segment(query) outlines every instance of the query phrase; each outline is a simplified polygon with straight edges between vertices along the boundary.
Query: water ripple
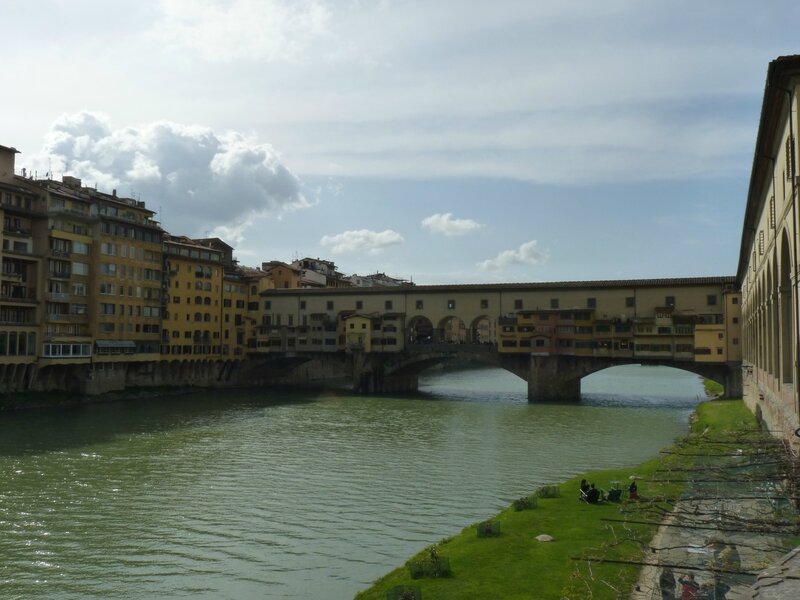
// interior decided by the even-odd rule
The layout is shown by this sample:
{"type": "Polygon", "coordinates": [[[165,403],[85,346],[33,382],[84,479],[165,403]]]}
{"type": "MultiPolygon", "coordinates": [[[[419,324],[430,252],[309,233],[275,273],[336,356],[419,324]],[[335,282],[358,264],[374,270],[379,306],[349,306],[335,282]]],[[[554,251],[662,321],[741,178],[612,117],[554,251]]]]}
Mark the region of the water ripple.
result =
{"type": "Polygon", "coordinates": [[[647,398],[595,387],[580,406],[529,405],[523,387],[498,372],[484,371],[443,378],[447,385],[423,384],[424,395],[402,398],[361,398],[332,394],[320,396],[289,394],[276,402],[275,393],[236,392],[175,398],[150,403],[86,407],[70,412],[12,415],[0,422],[0,579],[4,597],[48,599],[158,597],[219,598],[346,598],[423,547],[455,533],[467,524],[489,516],[522,494],[585,469],[632,463],[654,453],[684,429],[686,416],[702,387],[695,377],[684,395],[659,394],[645,372],[647,398]]]}

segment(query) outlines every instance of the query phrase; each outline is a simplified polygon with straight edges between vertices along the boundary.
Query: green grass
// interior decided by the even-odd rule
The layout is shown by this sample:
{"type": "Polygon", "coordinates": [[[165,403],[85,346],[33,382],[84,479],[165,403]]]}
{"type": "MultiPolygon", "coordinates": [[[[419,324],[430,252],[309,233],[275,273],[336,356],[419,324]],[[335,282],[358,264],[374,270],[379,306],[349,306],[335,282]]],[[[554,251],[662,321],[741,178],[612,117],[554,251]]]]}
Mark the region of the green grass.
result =
{"type": "MultiPolygon", "coordinates": [[[[436,544],[439,555],[450,559],[451,577],[412,580],[405,566],[395,569],[356,596],[357,600],[386,600],[388,591],[399,585],[419,586],[425,600],[459,600],[465,598],[502,598],[508,600],[538,598],[571,598],[614,599],[628,596],[638,577],[640,567],[599,562],[590,562],[586,559],[641,560],[647,558],[647,546],[658,526],[603,521],[604,518],[623,518],[626,512],[640,505],[636,503],[589,505],[577,500],[580,480],[584,478],[607,490],[612,480],[626,482],[633,472],[641,477],[639,492],[645,502],[666,496],[673,497],[681,491],[681,485],[654,483],[656,469],[686,464],[689,459],[672,454],[666,454],[631,468],[612,469],[582,474],[560,484],[561,497],[539,498],[537,509],[519,511],[510,506],[491,519],[500,523],[500,535],[496,537],[477,537],[477,524],[467,527],[460,534],[436,544]],[[534,538],[542,533],[554,536],[553,542],[539,542],[534,538]]],[[[743,429],[753,430],[756,426],[754,418],[741,401],[713,401],[700,404],[689,438],[702,442],[703,432],[716,438],[743,429]]],[[[428,548],[410,560],[421,559],[428,548]]]]}
{"type": "Polygon", "coordinates": [[[706,396],[711,397],[718,397],[724,395],[724,386],[718,382],[708,379],[703,379],[703,383],[705,391],[706,396]]]}

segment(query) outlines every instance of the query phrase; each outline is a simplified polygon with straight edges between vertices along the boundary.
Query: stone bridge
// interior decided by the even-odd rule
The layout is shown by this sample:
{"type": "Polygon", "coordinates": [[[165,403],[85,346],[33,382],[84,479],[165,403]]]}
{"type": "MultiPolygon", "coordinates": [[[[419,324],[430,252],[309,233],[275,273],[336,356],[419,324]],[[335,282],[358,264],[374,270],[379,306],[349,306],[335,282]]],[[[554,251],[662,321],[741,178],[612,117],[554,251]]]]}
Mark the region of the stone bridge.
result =
{"type": "Polygon", "coordinates": [[[506,369],[527,381],[530,400],[562,401],[580,398],[580,378],[611,366],[627,364],[669,365],[693,372],[723,384],[728,396],[741,395],[740,307],[733,277],[518,284],[433,286],[409,286],[401,288],[369,288],[269,290],[263,293],[265,312],[257,332],[256,363],[263,365],[250,373],[257,379],[299,384],[337,375],[351,377],[353,390],[362,393],[387,393],[416,390],[419,373],[435,364],[469,360],[506,369]]]}
{"type": "Polygon", "coordinates": [[[582,377],[615,366],[629,364],[641,364],[653,366],[669,366],[692,372],[724,385],[726,397],[741,397],[742,391],[741,365],[737,363],[698,363],[687,361],[678,362],[668,359],[624,357],[620,358],[555,355],[509,354],[498,353],[494,346],[482,344],[427,344],[407,347],[403,352],[389,354],[333,353],[276,354],[252,363],[248,380],[258,379],[258,383],[311,384],[315,382],[346,378],[351,381],[353,392],[364,394],[398,393],[416,391],[420,374],[429,368],[439,365],[471,363],[502,368],[527,381],[529,401],[563,402],[580,400],[582,377]]]}

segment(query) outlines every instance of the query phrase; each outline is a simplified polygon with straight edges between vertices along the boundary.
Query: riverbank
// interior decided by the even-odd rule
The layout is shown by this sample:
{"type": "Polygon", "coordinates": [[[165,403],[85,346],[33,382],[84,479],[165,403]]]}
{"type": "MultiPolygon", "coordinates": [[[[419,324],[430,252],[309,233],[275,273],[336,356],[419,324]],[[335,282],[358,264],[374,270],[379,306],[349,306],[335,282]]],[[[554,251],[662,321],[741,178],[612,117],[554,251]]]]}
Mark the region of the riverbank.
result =
{"type": "MultiPolygon", "coordinates": [[[[459,534],[435,544],[436,555],[447,559],[452,575],[448,577],[412,579],[406,566],[396,569],[356,596],[360,600],[392,598],[392,590],[418,590],[424,600],[443,600],[476,597],[515,599],[531,598],[612,599],[629,597],[638,583],[642,565],[653,563],[654,552],[650,545],[664,516],[674,509],[676,499],[686,490],[687,472],[726,441],[750,444],[770,441],[757,431],[755,419],[741,401],[711,401],[699,405],[689,433],[658,457],[631,468],[603,470],[580,475],[558,485],[561,496],[556,498],[539,498],[537,508],[519,511],[510,506],[490,520],[500,529],[497,537],[478,537],[478,524],[467,527],[459,534]],[[609,490],[615,481],[626,487],[632,476],[636,476],[642,501],[623,498],[622,502],[590,505],[576,499],[580,480],[585,478],[609,490]],[[535,539],[542,534],[553,537],[552,541],[543,542],[535,539]],[[691,442],[692,453],[678,451],[691,442]],[[680,473],[684,476],[663,477],[664,472],[680,473]]],[[[431,555],[429,547],[410,560],[419,561],[431,555]]],[[[648,592],[656,593],[651,577],[648,592]]],[[[796,540],[785,540],[787,548],[796,540]]]]}
{"type": "Polygon", "coordinates": [[[180,396],[207,391],[207,388],[179,386],[161,386],[144,388],[131,388],[121,391],[109,392],[102,394],[90,395],[68,390],[58,391],[26,392],[0,394],[0,412],[34,410],[71,407],[84,405],[150,399],[164,397],[180,396]]]}

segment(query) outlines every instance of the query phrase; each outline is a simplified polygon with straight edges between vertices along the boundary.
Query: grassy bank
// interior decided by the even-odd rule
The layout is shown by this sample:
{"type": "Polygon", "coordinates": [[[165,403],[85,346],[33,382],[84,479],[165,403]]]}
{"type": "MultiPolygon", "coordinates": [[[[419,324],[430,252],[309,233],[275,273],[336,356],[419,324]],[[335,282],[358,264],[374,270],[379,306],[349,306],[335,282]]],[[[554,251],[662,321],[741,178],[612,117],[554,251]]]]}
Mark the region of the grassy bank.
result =
{"type": "MultiPolygon", "coordinates": [[[[627,596],[638,578],[639,566],[600,561],[642,561],[646,556],[648,543],[657,529],[657,525],[612,522],[603,519],[619,519],[637,503],[628,501],[590,505],[577,500],[580,479],[585,478],[608,490],[610,481],[619,481],[626,486],[632,473],[641,476],[639,490],[643,498],[675,497],[681,490],[680,485],[651,482],[657,469],[680,466],[690,459],[665,454],[636,466],[585,473],[560,484],[561,497],[539,498],[537,508],[519,511],[510,506],[491,520],[500,525],[497,537],[477,537],[477,524],[467,527],[460,534],[435,544],[437,554],[448,559],[452,575],[448,577],[411,579],[407,566],[396,569],[356,596],[357,600],[385,600],[389,591],[401,586],[419,588],[425,600],[442,600],[470,598],[503,598],[508,600],[538,598],[571,598],[613,599],[627,596]],[[545,533],[555,539],[550,542],[538,542],[535,537],[545,533]]],[[[718,438],[743,429],[755,429],[755,419],[741,401],[710,401],[699,406],[689,436],[712,435],[718,438]]],[[[431,553],[426,549],[410,560],[425,560],[431,553]]]]}
{"type": "Polygon", "coordinates": [[[712,398],[717,397],[721,397],[724,392],[724,386],[718,382],[708,379],[703,379],[703,383],[705,391],[706,396],[712,398]]]}

